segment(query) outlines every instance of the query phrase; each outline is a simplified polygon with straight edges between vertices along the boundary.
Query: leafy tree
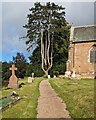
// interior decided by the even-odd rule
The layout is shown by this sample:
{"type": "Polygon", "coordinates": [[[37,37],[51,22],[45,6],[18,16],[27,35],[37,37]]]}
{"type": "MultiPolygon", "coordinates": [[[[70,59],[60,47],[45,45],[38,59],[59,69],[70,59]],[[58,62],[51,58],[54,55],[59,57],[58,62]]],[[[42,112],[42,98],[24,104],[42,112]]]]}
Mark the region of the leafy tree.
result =
{"type": "MultiPolygon", "coordinates": [[[[38,46],[32,56],[30,57],[32,62],[34,63],[35,61],[37,62],[34,58],[34,54],[40,54],[41,51],[41,58],[39,55],[39,59],[40,57],[42,61],[41,61],[37,58],[40,61],[37,61],[42,63],[42,68],[47,77],[48,73],[48,72],[51,68],[54,61],[55,62],[58,60],[60,63],[60,57],[61,59],[64,54],[66,55],[65,58],[67,57],[67,50],[66,43],[67,45],[69,34],[68,36],[70,26],[68,26],[68,24],[66,20],[65,19],[65,15],[64,8],[61,6],[59,6],[54,3],[49,3],[51,2],[46,3],[46,5],[41,5],[41,3],[37,2],[36,2],[32,8],[30,10],[31,13],[27,15],[28,21],[28,23],[24,26],[23,27],[27,29],[27,35],[24,37],[22,38],[28,38],[28,41],[27,39],[26,44],[28,45],[28,49],[29,51],[31,47],[35,45],[39,45],[38,46]],[[41,49],[40,47],[41,45],[41,49]]],[[[62,62],[64,61],[63,59],[62,62]]]]}
{"type": "Polygon", "coordinates": [[[8,81],[8,80],[11,75],[11,73],[9,69],[11,67],[12,63],[12,62],[7,63],[9,62],[3,62],[2,65],[2,79],[4,83],[4,81],[8,81]]]}
{"type": "Polygon", "coordinates": [[[41,57],[40,50],[40,46],[38,46],[33,52],[31,56],[29,57],[30,61],[30,66],[32,70],[32,73],[33,71],[35,75],[39,77],[43,76],[43,72],[41,68],[41,57]]]}
{"type": "Polygon", "coordinates": [[[30,63],[26,63],[26,72],[25,76],[32,76],[33,68],[32,64],[30,63]]]}
{"type": "Polygon", "coordinates": [[[2,62],[0,60],[0,87],[2,84],[2,62]]]}
{"type": "Polygon", "coordinates": [[[26,60],[24,55],[20,53],[16,53],[18,54],[14,57],[13,58],[13,62],[17,68],[16,74],[18,78],[24,78],[26,71],[26,60]]]}

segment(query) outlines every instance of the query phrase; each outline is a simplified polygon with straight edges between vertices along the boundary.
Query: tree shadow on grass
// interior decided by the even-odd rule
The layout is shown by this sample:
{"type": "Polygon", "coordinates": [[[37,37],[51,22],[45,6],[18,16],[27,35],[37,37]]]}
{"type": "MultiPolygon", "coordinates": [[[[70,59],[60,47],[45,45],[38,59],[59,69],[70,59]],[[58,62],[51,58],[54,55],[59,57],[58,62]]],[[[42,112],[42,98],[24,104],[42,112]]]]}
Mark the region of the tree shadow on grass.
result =
{"type": "Polygon", "coordinates": [[[21,88],[24,84],[25,86],[25,83],[21,83],[20,85],[19,83],[19,88],[21,88]]]}
{"type": "Polygon", "coordinates": [[[12,88],[7,88],[9,87],[2,89],[4,90],[8,90],[12,88]]]}
{"type": "MultiPolygon", "coordinates": [[[[2,89],[4,90],[8,90],[13,88],[8,88],[7,85],[8,87],[8,82],[6,85],[4,82],[4,85],[3,83],[1,87],[5,87],[5,88],[2,89]]],[[[21,83],[21,85],[20,83],[18,88],[21,88],[24,84],[25,86],[25,83],[21,83]]]]}

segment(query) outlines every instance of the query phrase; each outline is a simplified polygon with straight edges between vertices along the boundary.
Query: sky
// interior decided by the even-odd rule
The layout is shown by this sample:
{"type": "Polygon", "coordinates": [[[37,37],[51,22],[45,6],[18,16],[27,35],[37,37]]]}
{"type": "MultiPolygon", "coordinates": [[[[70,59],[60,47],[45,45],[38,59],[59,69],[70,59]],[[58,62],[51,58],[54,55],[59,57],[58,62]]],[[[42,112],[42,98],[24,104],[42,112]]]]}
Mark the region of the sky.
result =
{"type": "MultiPolygon", "coordinates": [[[[25,35],[26,35],[26,28],[25,30],[22,26],[26,24],[27,22],[27,15],[29,12],[29,8],[31,8],[34,4],[34,2],[29,2],[33,0],[29,0],[24,2],[21,0],[21,2],[17,0],[13,2],[12,2],[9,0],[3,0],[0,4],[1,11],[0,12],[0,18],[3,18],[1,19],[0,20],[0,26],[2,26],[0,30],[1,31],[0,38],[1,38],[0,45],[0,61],[12,61],[13,56],[16,56],[16,53],[19,52],[23,54],[26,58],[28,62],[29,61],[28,57],[32,54],[32,50],[29,52],[26,51],[27,47],[25,43],[25,40],[20,40],[19,38],[25,35]]],[[[55,0],[55,3],[64,7],[65,7],[66,16],[65,17],[67,21],[71,25],[75,26],[86,25],[93,25],[94,23],[94,1],[92,0],[87,1],[85,0],[85,2],[81,2],[77,0],[77,2],[70,0],[65,1],[61,0],[61,2],[55,0]]],[[[44,0],[45,2],[47,1],[45,0],[44,0]]]]}

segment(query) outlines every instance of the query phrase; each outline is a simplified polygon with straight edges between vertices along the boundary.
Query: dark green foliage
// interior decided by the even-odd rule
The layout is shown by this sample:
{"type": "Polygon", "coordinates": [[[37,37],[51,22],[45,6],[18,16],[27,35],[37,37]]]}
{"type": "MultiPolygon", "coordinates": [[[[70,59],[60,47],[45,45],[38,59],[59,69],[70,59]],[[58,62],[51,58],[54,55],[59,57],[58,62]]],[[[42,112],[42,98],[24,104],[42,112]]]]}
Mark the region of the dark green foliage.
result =
{"type": "Polygon", "coordinates": [[[49,70],[50,77],[52,77],[53,79],[54,75],[54,71],[52,69],[50,72],[49,70]]]}
{"type": "Polygon", "coordinates": [[[37,64],[41,64],[41,59],[40,46],[38,46],[33,52],[31,56],[29,57],[30,61],[30,64],[31,62],[33,66],[37,64]]]}
{"type": "Polygon", "coordinates": [[[43,76],[43,72],[41,68],[41,60],[40,47],[38,46],[34,51],[30,57],[29,56],[30,62],[31,63],[27,65],[27,71],[26,69],[27,73],[29,70],[29,74],[26,73],[26,76],[32,75],[32,71],[36,77],[40,77],[43,76]]]}
{"type": "Polygon", "coordinates": [[[32,70],[33,73],[34,71],[35,76],[39,77],[43,76],[43,72],[41,68],[41,60],[40,47],[38,46],[34,51],[32,55],[29,57],[30,61],[30,66],[32,70]]]}
{"type": "Polygon", "coordinates": [[[17,71],[14,72],[16,72],[16,76],[19,78],[24,78],[26,71],[26,65],[27,65],[24,55],[20,53],[17,53],[16,57],[13,57],[13,62],[12,61],[8,63],[9,62],[3,62],[2,65],[2,83],[6,84],[5,83],[6,81],[7,83],[11,75],[11,71],[9,69],[12,65],[14,63],[17,68],[17,71]]]}
{"type": "Polygon", "coordinates": [[[59,74],[59,72],[57,71],[52,72],[54,73],[54,76],[55,74],[57,78],[59,74]]]}
{"type": "Polygon", "coordinates": [[[2,62],[0,62],[0,72],[2,72],[2,62]]]}
{"type": "Polygon", "coordinates": [[[32,69],[32,64],[26,63],[26,72],[25,76],[32,76],[33,68],[32,69]]]}
{"type": "Polygon", "coordinates": [[[59,6],[54,3],[49,3],[51,2],[46,3],[46,5],[42,4],[38,2],[36,2],[32,8],[30,10],[30,14],[27,15],[28,20],[27,24],[23,26],[23,27],[27,29],[27,35],[24,37],[22,38],[28,38],[26,42],[26,43],[28,46],[28,50],[30,50],[30,48],[36,46],[37,44],[37,47],[33,52],[31,56],[29,57],[30,61],[34,67],[33,66],[33,71],[37,73],[35,74],[39,75],[40,72],[41,74],[41,47],[41,30],[43,26],[44,34],[44,41],[46,38],[46,33],[48,28],[48,24],[52,25],[51,26],[50,31],[51,39],[51,43],[52,47],[51,48],[53,51],[53,66],[51,70],[53,71],[57,71],[61,74],[64,74],[65,70],[65,65],[68,57],[68,53],[69,37],[70,32],[69,34],[70,27],[65,19],[65,8],[64,8],[61,6],[59,6]],[[49,23],[49,15],[51,18],[51,23],[49,23]]]}
{"type": "Polygon", "coordinates": [[[32,67],[35,77],[42,77],[44,73],[43,72],[41,68],[41,64],[35,64],[33,65],[32,63],[33,67],[32,67]]]}
{"type": "Polygon", "coordinates": [[[6,63],[8,62],[3,62],[2,65],[2,79],[3,81],[1,82],[4,82],[4,80],[8,80],[11,74],[10,70],[9,69],[12,63],[13,62],[6,63]]]}
{"type": "MultiPolygon", "coordinates": [[[[66,43],[68,43],[69,33],[69,29],[70,27],[65,19],[65,8],[64,8],[61,6],[59,6],[54,3],[49,3],[51,2],[46,3],[46,5],[41,5],[41,3],[37,2],[33,5],[35,6],[30,9],[30,14],[27,15],[28,21],[29,22],[25,25],[23,27],[27,29],[27,33],[25,37],[22,38],[28,38],[26,42],[26,43],[29,47],[28,46],[28,50],[32,47],[34,47],[34,43],[36,46],[36,44],[40,46],[41,42],[40,44],[41,38],[40,40],[41,34],[41,30],[43,27],[44,31],[45,38],[47,36],[45,35],[48,28],[48,24],[52,25],[51,26],[50,30],[51,36],[51,38],[53,33],[53,44],[54,42],[56,43],[59,45],[60,45],[59,47],[55,45],[53,46],[57,48],[61,48],[61,46],[62,46],[65,51],[66,49],[66,43]],[[49,23],[49,15],[51,18],[51,23],[49,23]],[[59,42],[60,44],[58,44],[59,42]]],[[[62,49],[61,50],[62,52],[62,49]]]]}
{"type": "Polygon", "coordinates": [[[26,72],[25,76],[32,76],[32,72],[33,72],[35,77],[39,77],[43,76],[43,72],[41,68],[41,64],[33,63],[35,64],[30,63],[27,63],[26,68],[26,72]]]}
{"type": "Polygon", "coordinates": [[[2,86],[2,62],[0,60],[0,86],[2,86]]]}
{"type": "Polygon", "coordinates": [[[24,78],[26,71],[26,60],[23,54],[19,53],[17,53],[16,57],[13,57],[13,61],[15,65],[17,68],[16,74],[18,78],[24,78]]]}

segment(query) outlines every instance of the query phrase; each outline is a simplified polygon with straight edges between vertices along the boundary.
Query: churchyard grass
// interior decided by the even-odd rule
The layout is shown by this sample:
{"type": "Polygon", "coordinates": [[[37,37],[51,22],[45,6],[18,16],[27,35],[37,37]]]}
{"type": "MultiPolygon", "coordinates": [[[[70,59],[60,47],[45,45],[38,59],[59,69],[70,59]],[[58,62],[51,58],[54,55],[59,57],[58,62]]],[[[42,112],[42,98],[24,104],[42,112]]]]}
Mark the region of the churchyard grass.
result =
{"type": "Polygon", "coordinates": [[[67,79],[58,78],[54,78],[49,80],[49,81],[51,84],[51,85],[56,92],[62,99],[66,103],[68,111],[69,111],[72,118],[94,118],[94,81],[93,79],[89,79],[73,80],[67,79]]]}
{"type": "Polygon", "coordinates": [[[22,98],[18,103],[17,101],[17,104],[11,107],[4,111],[3,110],[2,117],[5,118],[36,118],[37,112],[36,107],[37,109],[38,100],[37,102],[38,98],[39,94],[40,96],[39,89],[39,83],[45,78],[35,78],[33,83],[29,83],[27,82],[27,78],[23,79],[25,80],[19,80],[19,84],[21,84],[21,88],[15,89],[7,89],[4,87],[2,91],[2,97],[8,95],[10,92],[15,91],[16,91],[18,95],[22,98]]]}

